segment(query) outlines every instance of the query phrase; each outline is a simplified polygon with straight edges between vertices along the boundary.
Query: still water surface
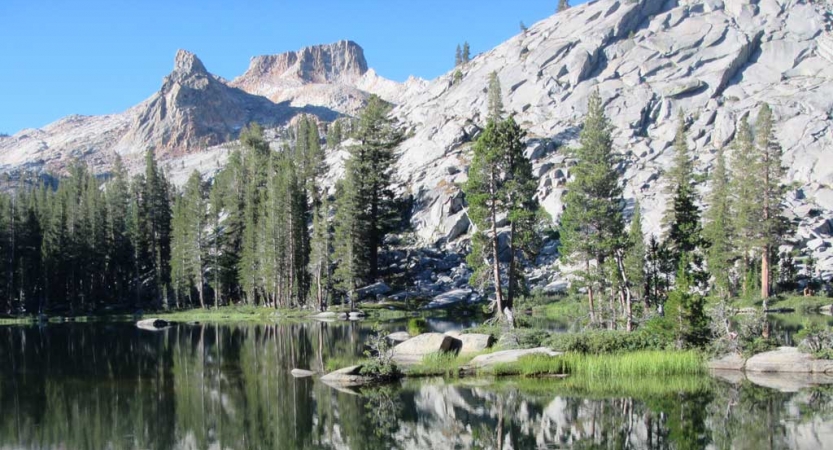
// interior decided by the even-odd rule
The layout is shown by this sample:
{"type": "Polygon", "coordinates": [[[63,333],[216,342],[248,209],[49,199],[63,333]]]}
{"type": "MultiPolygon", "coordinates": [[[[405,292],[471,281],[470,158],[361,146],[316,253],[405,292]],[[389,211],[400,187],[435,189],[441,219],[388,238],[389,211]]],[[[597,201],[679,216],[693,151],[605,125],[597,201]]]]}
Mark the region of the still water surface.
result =
{"type": "MultiPolygon", "coordinates": [[[[787,393],[746,383],[732,384],[709,377],[654,380],[457,380],[411,380],[392,386],[356,391],[336,390],[313,379],[294,379],[289,372],[295,367],[321,370],[330,356],[360,355],[370,327],[356,322],[261,325],[184,325],[161,332],[142,331],[127,323],[60,324],[0,327],[0,449],[426,449],[477,448],[488,449],[581,448],[728,448],[751,449],[788,448],[833,448],[833,389],[816,388],[787,393]]],[[[431,328],[446,329],[461,325],[434,321],[431,328]]],[[[390,327],[404,330],[404,322],[390,327]]]]}

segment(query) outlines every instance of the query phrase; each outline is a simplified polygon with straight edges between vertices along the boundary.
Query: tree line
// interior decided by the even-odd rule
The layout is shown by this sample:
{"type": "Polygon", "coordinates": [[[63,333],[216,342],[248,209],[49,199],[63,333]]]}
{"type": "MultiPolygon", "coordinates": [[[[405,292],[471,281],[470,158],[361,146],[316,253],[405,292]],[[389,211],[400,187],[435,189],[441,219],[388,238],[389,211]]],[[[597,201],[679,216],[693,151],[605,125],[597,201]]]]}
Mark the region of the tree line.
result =
{"type": "Polygon", "coordinates": [[[785,280],[785,276],[777,273],[776,249],[788,226],[781,209],[786,187],[782,183],[781,149],[774,137],[772,110],[765,104],[761,105],[753,127],[744,115],[733,142],[728,149],[719,149],[710,175],[711,189],[707,198],[701,199],[697,185],[704,181],[695,176],[691,152],[687,144],[685,114],[680,110],[674,147],[673,165],[664,173],[669,201],[663,217],[661,236],[644,236],[639,203],[628,205],[623,196],[620,168],[621,156],[613,149],[610,122],[605,116],[601,97],[595,92],[590,98],[578,148],[571,150],[575,162],[564,200],[564,209],[560,225],[561,252],[565,260],[579,268],[579,284],[586,293],[592,324],[615,328],[618,321],[623,321],[627,330],[634,329],[638,309],[648,315],[655,313],[672,316],[682,340],[691,344],[701,344],[707,337],[708,324],[704,311],[705,296],[711,294],[727,299],[740,295],[761,295],[764,311],[773,290],[773,278],[785,280]],[[625,217],[628,209],[632,210],[629,227],[625,217]],[[727,150],[732,158],[727,165],[727,150]],[[702,212],[699,204],[707,205],[702,212]]]}
{"type": "Polygon", "coordinates": [[[301,117],[280,149],[272,150],[259,125],[253,124],[241,131],[239,148],[233,149],[224,168],[209,182],[196,170],[180,190],[173,186],[150,150],[146,152],[144,172],[130,177],[119,156],[109,176],[98,179],[83,163],[74,163],[58,186],[31,178],[13,193],[0,194],[0,310],[12,314],[51,312],[80,313],[112,307],[154,308],[219,306],[240,302],[278,307],[313,306],[323,310],[336,294],[348,297],[353,305],[357,289],[379,276],[379,249],[386,233],[398,224],[399,208],[390,186],[394,160],[393,149],[403,137],[387,114],[389,105],[372,95],[357,121],[339,121],[329,126],[328,137],[335,146],[349,135],[357,141],[350,147],[344,175],[333,193],[324,190],[324,156],[318,122],[310,117],[301,117]]]}

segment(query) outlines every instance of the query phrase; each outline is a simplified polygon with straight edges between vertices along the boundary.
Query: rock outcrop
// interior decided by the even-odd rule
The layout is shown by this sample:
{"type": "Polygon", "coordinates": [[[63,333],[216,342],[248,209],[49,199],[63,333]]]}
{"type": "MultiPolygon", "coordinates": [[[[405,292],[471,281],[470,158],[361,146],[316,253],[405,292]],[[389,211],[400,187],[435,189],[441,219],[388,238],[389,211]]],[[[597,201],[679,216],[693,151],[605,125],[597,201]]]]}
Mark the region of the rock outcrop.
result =
{"type": "MultiPolygon", "coordinates": [[[[463,78],[455,82],[454,70],[429,82],[414,79],[402,84],[382,79],[369,68],[359,45],[346,41],[253,59],[247,72],[228,84],[208,73],[196,57],[181,51],[175,68],[156,95],[125,113],[98,117],[71,116],[39,130],[24,130],[0,141],[0,169],[59,167],[73,157],[90,161],[97,170],[105,172],[115,152],[142,152],[150,145],[165,150],[174,180],[181,183],[194,168],[210,175],[223,162],[228,150],[220,144],[203,152],[181,155],[232,138],[249,119],[280,126],[299,112],[312,112],[325,120],[337,113],[353,114],[371,92],[397,105],[392,113],[410,133],[397,151],[396,189],[413,200],[409,218],[414,232],[411,249],[390,256],[389,266],[415,271],[413,289],[395,296],[434,298],[438,305],[451,299],[439,295],[464,288],[469,274],[462,258],[471,229],[461,185],[466,181],[471,148],[486,120],[488,75],[496,72],[503,88],[503,105],[528,132],[527,151],[539,180],[537,198],[555,220],[560,216],[573,162],[565,148],[576,145],[589,94],[598,90],[614,127],[614,144],[620,153],[628,210],[637,199],[642,207],[645,234],[658,234],[666,200],[663,174],[672,162],[677,110],[683,110],[696,172],[706,180],[719,149],[728,148],[743,117],[753,119],[765,102],[774,110],[776,137],[782,147],[790,191],[783,207],[795,230],[779,251],[795,250],[815,260],[816,275],[826,280],[833,278],[833,165],[827,163],[833,144],[833,9],[829,3],[795,0],[597,0],[551,16],[459,68],[463,78]]],[[[534,286],[557,292],[568,288],[560,268],[552,269],[557,253],[555,243],[546,241],[535,267],[526,267],[534,286]]],[[[327,150],[329,185],[342,174],[347,144],[327,150]]],[[[798,269],[806,276],[809,268],[800,262],[798,269]]],[[[706,181],[698,187],[704,194],[710,187],[706,181]]],[[[279,129],[268,136],[279,140],[279,129]]]]}

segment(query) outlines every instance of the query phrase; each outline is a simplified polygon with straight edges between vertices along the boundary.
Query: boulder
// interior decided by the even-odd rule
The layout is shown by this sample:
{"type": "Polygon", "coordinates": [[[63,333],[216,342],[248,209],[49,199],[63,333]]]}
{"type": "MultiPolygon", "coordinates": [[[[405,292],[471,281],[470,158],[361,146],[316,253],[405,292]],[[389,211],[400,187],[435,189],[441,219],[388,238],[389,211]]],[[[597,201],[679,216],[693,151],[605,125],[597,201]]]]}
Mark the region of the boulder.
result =
{"type": "Polygon", "coordinates": [[[144,319],[137,322],[136,326],[141,329],[151,331],[158,331],[170,326],[171,326],[171,323],[162,319],[154,318],[144,319]]]}
{"type": "Polygon", "coordinates": [[[436,296],[427,304],[422,309],[435,309],[449,306],[468,301],[473,291],[467,288],[461,288],[452,290],[436,296]]]}
{"type": "Polygon", "coordinates": [[[450,336],[440,333],[423,333],[397,345],[393,349],[393,359],[398,362],[403,363],[413,363],[421,361],[424,356],[432,353],[458,351],[462,345],[460,341],[450,336]]]}
{"type": "Polygon", "coordinates": [[[477,356],[470,361],[465,368],[468,370],[474,370],[478,369],[491,368],[499,364],[510,363],[517,362],[520,357],[528,355],[535,355],[537,354],[549,356],[559,356],[563,354],[562,352],[557,352],[545,347],[529,349],[507,350],[494,352],[477,356]]]}
{"type": "Polygon", "coordinates": [[[291,370],[291,375],[296,378],[305,378],[310,377],[316,375],[316,372],[315,372],[308,370],[295,368],[291,370]]]}
{"type": "Polygon", "coordinates": [[[828,373],[833,374],[833,360],[820,360],[809,354],[801,352],[795,347],[780,347],[776,350],[762,353],[753,356],[746,361],[745,368],[746,372],[772,372],[795,373],[828,373]]]}
{"type": "Polygon", "coordinates": [[[356,292],[359,298],[364,298],[369,297],[374,298],[380,295],[384,295],[388,293],[392,290],[386,283],[382,282],[378,282],[358,289],[357,288],[356,292]]]}
{"type": "Polygon", "coordinates": [[[733,370],[738,371],[743,370],[746,359],[739,354],[731,353],[718,358],[710,360],[707,364],[708,368],[714,370],[733,370]]]}
{"type": "Polygon", "coordinates": [[[468,354],[481,352],[491,348],[495,341],[494,335],[486,334],[478,334],[473,333],[469,334],[460,334],[456,337],[461,343],[460,354],[468,354]]]}
{"type": "Polygon", "coordinates": [[[320,378],[322,382],[339,386],[359,386],[367,384],[373,381],[372,378],[361,374],[362,365],[356,365],[347,367],[328,373],[320,378]]]}
{"type": "Polygon", "coordinates": [[[390,340],[394,342],[402,342],[406,341],[411,338],[411,337],[409,333],[405,331],[400,331],[402,332],[396,332],[388,334],[386,337],[390,340]]]}

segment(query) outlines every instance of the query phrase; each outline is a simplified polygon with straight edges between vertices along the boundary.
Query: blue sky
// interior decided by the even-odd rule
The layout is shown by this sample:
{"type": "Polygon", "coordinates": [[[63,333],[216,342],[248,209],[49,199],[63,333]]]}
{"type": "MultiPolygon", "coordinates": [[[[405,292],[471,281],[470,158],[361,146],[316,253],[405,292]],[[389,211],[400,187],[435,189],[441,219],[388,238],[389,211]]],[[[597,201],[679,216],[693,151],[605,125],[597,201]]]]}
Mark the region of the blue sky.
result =
{"type": "Polygon", "coordinates": [[[520,20],[529,25],[553,14],[558,0],[425,0],[421,1],[377,0],[262,1],[258,0],[167,0],[0,0],[0,132],[14,133],[23,128],[40,127],[69,114],[103,114],[120,112],[148,97],[160,87],[162,78],[171,71],[176,50],[182,47],[197,54],[211,72],[230,79],[245,72],[250,56],[279,53],[309,45],[351,39],[363,46],[368,63],[381,75],[401,82],[411,74],[431,79],[451,69],[456,45],[468,39],[474,54],[487,50],[518,33],[520,20]]]}

